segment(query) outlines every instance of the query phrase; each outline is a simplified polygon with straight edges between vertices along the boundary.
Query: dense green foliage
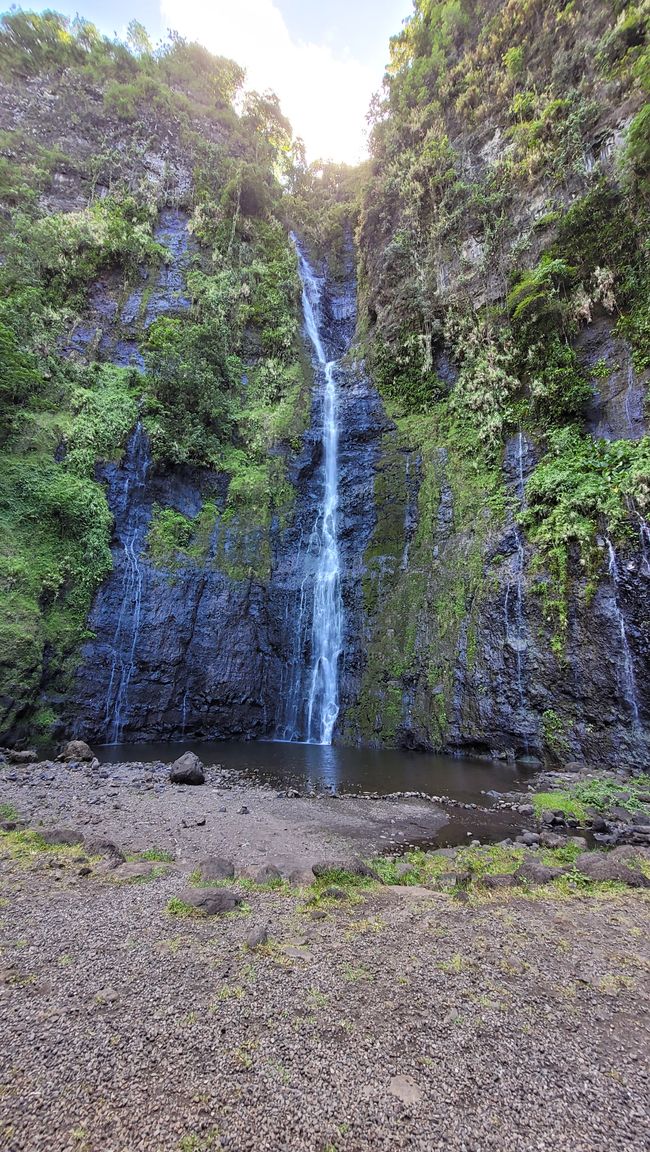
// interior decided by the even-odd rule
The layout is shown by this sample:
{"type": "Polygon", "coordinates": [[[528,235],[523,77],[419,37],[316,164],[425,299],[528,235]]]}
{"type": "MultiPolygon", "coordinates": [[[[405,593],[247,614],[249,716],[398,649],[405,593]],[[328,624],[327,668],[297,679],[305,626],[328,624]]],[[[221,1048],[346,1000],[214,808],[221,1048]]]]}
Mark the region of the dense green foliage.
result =
{"type": "MultiPolygon", "coordinates": [[[[192,525],[172,509],[157,509],[150,535],[151,556],[161,563],[198,562],[207,554],[211,529],[220,515],[245,532],[268,527],[272,515],[288,509],[292,493],[284,478],[286,456],[302,430],[308,392],[298,335],[299,289],[295,255],[287,237],[281,179],[292,168],[297,149],[275,95],[247,93],[238,115],[232,105],[245,75],[239,66],[173,34],[155,53],[142,26],[133,21],[125,43],[106,39],[86,20],[17,11],[0,21],[0,84],[28,110],[20,129],[0,133],[0,420],[3,452],[0,462],[1,586],[0,729],[8,730],[32,707],[42,682],[63,693],[73,671],[94,590],[111,569],[111,519],[103,486],[95,479],[97,462],[119,458],[139,415],[147,429],[158,466],[207,466],[229,477],[227,505],[219,511],[210,498],[192,525]],[[116,301],[117,316],[144,275],[147,281],[136,326],[145,372],[96,363],[101,331],[82,354],[75,351],[74,333],[88,328],[91,290],[100,277],[116,301]],[[188,215],[193,247],[185,271],[189,311],[167,310],[150,324],[146,319],[148,297],[171,256],[154,235],[160,209],[172,198],[188,215]],[[55,101],[43,115],[32,80],[44,79],[55,101]],[[141,160],[152,152],[160,174],[154,181],[141,160]],[[64,187],[62,211],[55,199],[60,184],[64,187]],[[185,169],[189,175],[171,184],[174,173],[185,169]]],[[[257,548],[258,574],[268,571],[268,543],[257,548]]],[[[54,711],[45,703],[36,719],[46,732],[54,711]]],[[[249,574],[235,558],[229,561],[234,576],[249,574]]]]}
{"type": "MultiPolygon", "coordinates": [[[[506,442],[522,429],[535,444],[539,462],[528,482],[522,527],[535,550],[532,572],[557,653],[561,655],[570,593],[578,588],[589,598],[604,567],[598,536],[608,532],[622,546],[649,510],[650,468],[647,440],[599,441],[586,429],[595,386],[606,389],[610,372],[621,371],[622,339],[628,340],[637,372],[650,366],[648,164],[649,4],[538,0],[414,0],[412,16],[391,42],[391,59],[384,87],[372,110],[371,162],[359,212],[360,336],[373,376],[405,435],[401,448],[421,457],[423,476],[446,473],[452,497],[455,535],[449,545],[443,538],[444,562],[416,580],[410,569],[419,563],[412,548],[408,573],[402,572],[396,547],[389,615],[405,659],[388,671],[385,608],[370,641],[382,655],[369,661],[360,709],[363,734],[376,732],[375,716],[393,711],[395,724],[404,723],[404,701],[425,680],[434,692],[426,707],[440,719],[438,740],[443,745],[454,694],[450,667],[469,659],[475,616],[499,584],[498,556],[491,570],[485,562],[486,533],[499,522],[495,494],[501,490],[501,510],[509,507],[500,467],[506,442]],[[610,360],[594,365],[586,362],[581,340],[589,324],[609,333],[610,360]],[[624,139],[617,135],[624,104],[630,122],[624,139]],[[492,511],[480,516],[481,501],[492,511]]],[[[387,469],[381,488],[394,511],[381,517],[375,544],[392,554],[384,534],[404,513],[404,480],[387,469]]],[[[432,523],[426,481],[418,498],[421,522],[432,523]]],[[[430,716],[410,714],[416,731],[433,731],[430,716]]],[[[385,559],[374,588],[386,593],[385,559]]]]}

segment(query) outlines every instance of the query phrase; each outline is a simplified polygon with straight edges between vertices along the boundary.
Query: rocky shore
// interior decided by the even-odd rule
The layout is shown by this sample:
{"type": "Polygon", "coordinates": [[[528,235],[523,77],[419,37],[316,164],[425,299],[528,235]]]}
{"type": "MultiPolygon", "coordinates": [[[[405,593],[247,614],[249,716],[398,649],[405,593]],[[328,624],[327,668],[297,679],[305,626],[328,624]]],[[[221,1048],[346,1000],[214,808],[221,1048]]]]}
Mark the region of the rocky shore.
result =
{"type": "MultiPolygon", "coordinates": [[[[436,847],[435,840],[453,825],[453,807],[424,797],[306,797],[257,788],[184,757],[175,765],[102,765],[78,746],[55,764],[13,754],[0,767],[0,1068],[0,1134],[9,1152],[196,1152],[221,1149],[237,1152],[393,1152],[395,1148],[591,1152],[596,1149],[644,1150],[650,1138],[647,982],[650,965],[650,851],[640,842],[589,851],[597,833],[567,813],[567,803],[539,811],[539,794],[490,797],[508,833],[499,843],[436,847]]],[[[622,779],[606,787],[629,798],[627,818],[644,819],[640,787],[622,779]]],[[[489,807],[461,809],[478,828],[489,807]]]]}

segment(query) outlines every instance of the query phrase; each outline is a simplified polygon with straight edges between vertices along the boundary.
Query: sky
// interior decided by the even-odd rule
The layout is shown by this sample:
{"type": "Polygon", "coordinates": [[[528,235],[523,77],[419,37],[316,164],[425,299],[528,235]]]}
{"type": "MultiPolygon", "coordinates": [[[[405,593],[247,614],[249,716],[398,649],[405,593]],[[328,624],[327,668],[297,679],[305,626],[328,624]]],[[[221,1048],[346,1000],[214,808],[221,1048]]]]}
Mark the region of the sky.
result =
{"type": "MultiPolygon", "coordinates": [[[[130,20],[135,17],[146,26],[154,42],[160,41],[171,28],[189,39],[196,39],[214,53],[229,56],[247,69],[247,88],[275,90],[296,134],[304,138],[309,160],[324,159],[355,163],[366,155],[366,115],[372,96],[380,87],[388,56],[388,41],[412,10],[412,0],[211,0],[115,0],[108,8],[104,0],[79,0],[75,3],[53,1],[46,6],[73,16],[77,13],[93,22],[106,34],[123,36],[130,20]]],[[[29,8],[29,0],[23,0],[23,7],[29,8]]]]}

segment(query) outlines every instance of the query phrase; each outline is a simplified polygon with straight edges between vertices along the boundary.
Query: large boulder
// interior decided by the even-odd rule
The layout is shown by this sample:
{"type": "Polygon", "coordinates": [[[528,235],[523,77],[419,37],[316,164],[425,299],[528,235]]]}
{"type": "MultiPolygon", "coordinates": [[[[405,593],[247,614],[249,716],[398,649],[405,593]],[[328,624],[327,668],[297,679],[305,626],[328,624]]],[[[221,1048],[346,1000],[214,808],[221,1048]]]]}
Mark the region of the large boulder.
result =
{"type": "Polygon", "coordinates": [[[103,857],[107,862],[109,868],[116,868],[120,865],[126,863],[126,857],[119,847],[111,841],[101,837],[92,837],[86,839],[85,844],[86,851],[89,856],[96,856],[103,857]]]}
{"type": "Polygon", "coordinates": [[[203,859],[199,865],[199,872],[201,881],[207,883],[218,881],[226,880],[234,878],[234,864],[230,861],[224,858],[216,856],[210,856],[203,859]]]}
{"type": "Polygon", "coordinates": [[[650,887],[650,881],[634,863],[630,863],[627,857],[621,857],[615,851],[609,853],[596,851],[583,854],[578,857],[575,864],[576,869],[591,881],[600,882],[618,882],[633,887],[646,888],[650,887]]]}
{"type": "Polygon", "coordinates": [[[58,761],[69,762],[76,761],[74,762],[89,763],[96,759],[95,754],[86,742],[81,740],[74,740],[67,743],[57,758],[58,761]]]}
{"type": "Polygon", "coordinates": [[[209,916],[225,914],[234,910],[243,903],[243,898],[234,892],[224,889],[199,889],[188,889],[180,894],[180,898],[183,903],[209,916]]]}
{"type": "Polygon", "coordinates": [[[170,782],[173,783],[187,785],[202,785],[205,781],[205,777],[203,765],[195,753],[188,751],[181,756],[172,764],[170,772],[170,782]]]}

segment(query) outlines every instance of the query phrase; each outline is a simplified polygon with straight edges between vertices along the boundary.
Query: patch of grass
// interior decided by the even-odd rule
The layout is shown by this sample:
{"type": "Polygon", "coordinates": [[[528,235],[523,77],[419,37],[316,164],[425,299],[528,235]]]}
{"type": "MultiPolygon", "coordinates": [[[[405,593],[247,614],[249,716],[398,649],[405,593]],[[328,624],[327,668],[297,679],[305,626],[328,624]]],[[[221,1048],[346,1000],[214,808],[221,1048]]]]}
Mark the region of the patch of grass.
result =
{"type": "Polygon", "coordinates": [[[355,939],[358,935],[363,935],[371,933],[380,933],[385,926],[381,918],[375,917],[371,918],[365,918],[351,922],[348,926],[345,932],[345,939],[355,939]]]}
{"type": "Polygon", "coordinates": [[[497,845],[483,845],[478,847],[461,848],[457,854],[455,864],[456,870],[467,871],[473,876],[478,877],[514,873],[524,860],[525,852],[523,848],[510,848],[497,845]]]}
{"type": "Polygon", "coordinates": [[[223,984],[217,993],[215,1004],[212,1006],[211,1011],[217,1010],[217,1005],[231,999],[241,999],[245,994],[245,990],[243,986],[239,985],[231,985],[223,984]]]}
{"type": "Polygon", "coordinates": [[[319,892],[328,887],[333,886],[338,887],[344,890],[359,888],[370,888],[375,887],[377,882],[370,877],[356,875],[342,868],[333,867],[315,879],[311,886],[312,890],[319,892]]]}
{"type": "Polygon", "coordinates": [[[178,1147],[178,1152],[218,1152],[222,1147],[221,1140],[217,1129],[213,1129],[212,1131],[202,1135],[191,1133],[186,1134],[180,1141],[178,1147]]]}
{"type": "Polygon", "coordinates": [[[83,845],[72,845],[50,844],[45,841],[39,833],[29,829],[0,832],[0,843],[4,849],[15,860],[26,863],[42,853],[46,853],[58,856],[72,863],[88,859],[83,850],[83,845]]]}
{"type": "Polygon", "coordinates": [[[623,782],[617,777],[599,777],[578,783],[567,788],[533,794],[531,798],[538,818],[545,809],[562,812],[583,822],[587,817],[589,809],[605,812],[613,806],[621,805],[630,811],[650,811],[650,805],[639,797],[650,792],[650,775],[642,774],[623,782]]]}
{"type": "Polygon", "coordinates": [[[166,908],[167,913],[172,916],[185,918],[196,917],[201,917],[205,915],[204,913],[183,901],[178,897],[171,897],[168,902],[166,908]]]}
{"type": "Polygon", "coordinates": [[[548,810],[561,813],[565,816],[573,817],[583,823],[587,815],[584,804],[572,790],[558,790],[536,793],[531,797],[536,817],[540,817],[543,811],[548,810]]]}
{"type": "Polygon", "coordinates": [[[374,981],[374,976],[366,966],[362,965],[354,966],[350,964],[344,964],[342,970],[344,979],[349,982],[357,982],[366,980],[370,981],[374,981]]]}
{"type": "Polygon", "coordinates": [[[552,866],[570,866],[574,864],[578,856],[584,852],[584,848],[574,843],[570,843],[562,847],[550,849],[546,848],[540,848],[536,857],[541,863],[552,866]]]}
{"type": "Polygon", "coordinates": [[[142,852],[127,856],[127,860],[131,860],[135,862],[140,861],[144,862],[149,861],[155,861],[169,863],[173,863],[175,858],[172,852],[155,847],[153,847],[142,852]]]}
{"type": "Polygon", "coordinates": [[[307,1003],[312,1010],[323,1008],[328,1004],[328,996],[315,988],[310,988],[310,989],[307,995],[307,1003]]]}
{"type": "Polygon", "coordinates": [[[14,820],[19,818],[18,810],[11,804],[7,803],[0,803],[0,820],[14,820]]]}

